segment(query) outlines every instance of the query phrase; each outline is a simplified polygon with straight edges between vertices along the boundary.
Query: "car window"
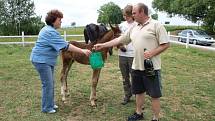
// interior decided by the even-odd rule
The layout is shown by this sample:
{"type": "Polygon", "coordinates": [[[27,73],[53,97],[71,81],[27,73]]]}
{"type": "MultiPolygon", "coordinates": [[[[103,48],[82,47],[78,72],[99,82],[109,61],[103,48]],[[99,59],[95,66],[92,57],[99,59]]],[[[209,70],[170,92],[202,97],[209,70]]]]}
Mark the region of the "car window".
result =
{"type": "Polygon", "coordinates": [[[182,34],[186,34],[187,33],[186,29],[185,31],[182,31],[182,34]]]}
{"type": "Polygon", "coordinates": [[[201,34],[196,31],[194,31],[194,35],[199,35],[201,34]]]}
{"type": "Polygon", "coordinates": [[[207,35],[206,32],[198,30],[196,31],[198,34],[199,35],[207,35]]]}
{"type": "Polygon", "coordinates": [[[193,35],[192,31],[188,31],[189,35],[193,36],[193,35]]]}

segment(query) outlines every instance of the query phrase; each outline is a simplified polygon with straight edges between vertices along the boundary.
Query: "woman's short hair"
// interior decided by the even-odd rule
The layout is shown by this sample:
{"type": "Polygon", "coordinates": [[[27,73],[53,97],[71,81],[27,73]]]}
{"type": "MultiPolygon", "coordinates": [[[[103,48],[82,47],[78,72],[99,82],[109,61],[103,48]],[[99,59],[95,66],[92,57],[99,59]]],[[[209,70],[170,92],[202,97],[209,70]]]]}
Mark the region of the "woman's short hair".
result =
{"type": "Polygon", "coordinates": [[[63,18],[63,13],[61,11],[54,9],[55,10],[50,10],[47,14],[45,20],[46,24],[52,26],[53,26],[53,24],[56,20],[58,18],[63,18]]]}
{"type": "Polygon", "coordinates": [[[128,5],[127,4],[123,10],[123,15],[131,17],[132,16],[132,12],[133,6],[129,4],[128,5]]]}

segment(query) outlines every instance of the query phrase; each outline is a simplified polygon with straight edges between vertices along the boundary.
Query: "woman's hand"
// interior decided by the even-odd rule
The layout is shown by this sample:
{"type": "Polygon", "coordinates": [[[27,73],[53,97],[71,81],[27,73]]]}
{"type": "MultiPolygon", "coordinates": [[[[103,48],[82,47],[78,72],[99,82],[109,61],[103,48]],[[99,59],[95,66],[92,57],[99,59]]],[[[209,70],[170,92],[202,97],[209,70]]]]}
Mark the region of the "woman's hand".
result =
{"type": "Polygon", "coordinates": [[[82,52],[87,56],[89,56],[91,53],[91,51],[87,49],[82,49],[82,52]]]}

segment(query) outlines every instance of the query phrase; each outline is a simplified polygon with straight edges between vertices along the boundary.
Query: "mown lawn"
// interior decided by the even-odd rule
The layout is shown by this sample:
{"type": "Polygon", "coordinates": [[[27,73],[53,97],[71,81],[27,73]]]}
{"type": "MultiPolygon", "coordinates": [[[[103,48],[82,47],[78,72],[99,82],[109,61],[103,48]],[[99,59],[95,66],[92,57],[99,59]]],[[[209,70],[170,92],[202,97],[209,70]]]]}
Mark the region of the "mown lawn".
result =
{"type": "MultiPolygon", "coordinates": [[[[121,76],[118,66],[118,61],[117,52],[114,52],[114,55],[109,57],[102,71],[98,85],[97,92],[97,108],[92,108],[89,104],[91,70],[89,66],[86,66],[75,63],[69,75],[69,81],[70,95],[67,104],[63,104],[61,100],[59,76],[60,75],[61,63],[59,59],[56,69],[56,97],[56,101],[60,108],[56,114],[49,115],[49,114],[40,113],[41,85],[37,74],[29,60],[29,56],[32,46],[23,47],[15,45],[0,45],[0,120],[3,121],[125,121],[128,115],[133,114],[135,105],[133,96],[132,102],[125,106],[120,104],[123,94],[121,76]]],[[[163,93],[161,100],[162,109],[161,112],[161,121],[214,121],[215,119],[215,53],[194,49],[185,49],[185,47],[173,45],[162,55],[163,93]]],[[[150,120],[152,115],[150,103],[150,98],[147,97],[144,112],[146,121],[150,120]]]]}

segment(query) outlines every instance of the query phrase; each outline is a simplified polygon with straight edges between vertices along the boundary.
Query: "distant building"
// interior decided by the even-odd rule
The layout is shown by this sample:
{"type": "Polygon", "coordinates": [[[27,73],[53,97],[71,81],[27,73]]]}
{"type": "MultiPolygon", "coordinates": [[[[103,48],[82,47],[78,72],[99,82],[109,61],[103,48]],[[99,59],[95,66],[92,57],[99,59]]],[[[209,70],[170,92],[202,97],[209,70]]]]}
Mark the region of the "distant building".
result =
{"type": "Polygon", "coordinates": [[[198,26],[198,23],[194,23],[185,19],[186,18],[178,17],[179,16],[171,17],[172,18],[168,17],[168,15],[167,14],[162,12],[158,12],[158,21],[159,21],[163,24],[173,25],[177,25],[192,26],[198,26]]]}

